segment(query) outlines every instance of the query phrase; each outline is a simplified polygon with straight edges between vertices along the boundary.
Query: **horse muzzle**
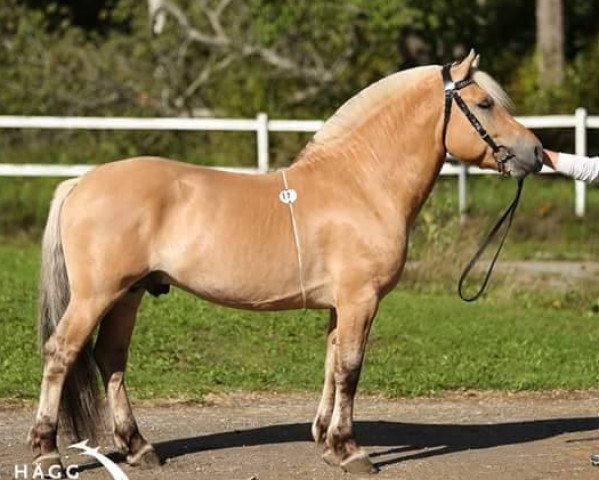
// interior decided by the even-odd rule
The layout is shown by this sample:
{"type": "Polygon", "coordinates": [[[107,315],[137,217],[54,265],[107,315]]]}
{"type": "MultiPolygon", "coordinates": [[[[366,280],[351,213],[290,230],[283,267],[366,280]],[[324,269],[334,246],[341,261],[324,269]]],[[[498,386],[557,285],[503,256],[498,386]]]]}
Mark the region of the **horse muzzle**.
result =
{"type": "MultiPolygon", "coordinates": [[[[508,159],[504,157],[503,164],[506,166],[505,171],[509,175],[519,179],[527,176],[528,174],[540,172],[543,166],[543,147],[539,144],[533,144],[527,143],[525,146],[524,142],[521,144],[517,144],[513,149],[506,149],[506,154],[499,152],[502,155],[509,155],[508,159]]],[[[495,160],[500,164],[502,156],[495,160]]]]}

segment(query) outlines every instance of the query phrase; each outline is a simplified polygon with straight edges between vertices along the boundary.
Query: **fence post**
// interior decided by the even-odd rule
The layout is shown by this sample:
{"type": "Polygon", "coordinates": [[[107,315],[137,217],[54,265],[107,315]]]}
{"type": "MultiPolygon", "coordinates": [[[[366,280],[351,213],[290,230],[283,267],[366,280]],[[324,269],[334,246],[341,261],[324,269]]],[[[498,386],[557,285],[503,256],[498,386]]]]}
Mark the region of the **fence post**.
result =
{"type": "Polygon", "coordinates": [[[262,112],[257,114],[256,118],[257,124],[257,151],[258,171],[261,173],[266,173],[269,169],[269,145],[268,118],[267,114],[262,112]]]}
{"type": "MultiPolygon", "coordinates": [[[[578,155],[587,155],[587,112],[585,108],[577,108],[575,112],[575,153],[578,155]]],[[[586,186],[584,182],[580,181],[575,181],[575,213],[577,217],[584,217],[585,213],[586,199],[586,186]]]]}
{"type": "Polygon", "coordinates": [[[467,165],[461,163],[458,175],[458,199],[459,203],[460,223],[465,223],[467,217],[466,213],[467,211],[467,177],[468,169],[467,165]]]}

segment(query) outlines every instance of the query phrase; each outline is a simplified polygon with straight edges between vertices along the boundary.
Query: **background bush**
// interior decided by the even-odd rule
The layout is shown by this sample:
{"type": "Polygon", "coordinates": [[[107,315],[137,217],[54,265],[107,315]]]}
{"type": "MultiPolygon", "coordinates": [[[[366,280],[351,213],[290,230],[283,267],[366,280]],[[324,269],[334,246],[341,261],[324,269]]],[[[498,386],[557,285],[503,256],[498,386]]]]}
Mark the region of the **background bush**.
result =
{"type": "MultiPolygon", "coordinates": [[[[536,66],[534,2],[487,0],[420,1],[416,0],[367,0],[292,2],[269,0],[245,0],[232,3],[221,19],[233,46],[224,51],[186,40],[184,29],[170,16],[161,35],[151,35],[146,3],[132,0],[4,0],[0,5],[0,63],[2,67],[1,114],[29,115],[168,116],[214,115],[232,117],[251,117],[263,110],[273,118],[326,118],[351,95],[375,80],[394,71],[423,63],[444,63],[464,54],[471,45],[482,53],[482,67],[501,81],[513,98],[519,114],[572,113],[577,106],[585,106],[591,114],[599,112],[599,1],[571,0],[565,3],[566,72],[564,85],[546,90],[538,87],[536,66]],[[257,54],[240,54],[246,44],[273,50],[298,68],[278,68],[257,54]],[[208,67],[217,67],[229,54],[233,59],[197,87],[199,75],[208,67]],[[420,42],[417,56],[407,46],[409,41],[420,42]],[[332,76],[322,78],[309,72],[320,68],[332,76]]],[[[1,163],[99,163],[141,154],[161,155],[206,165],[255,165],[255,137],[250,133],[1,130],[0,134],[1,163]]],[[[39,233],[56,179],[0,179],[0,236],[28,235],[35,238],[39,233]]],[[[309,138],[307,134],[273,134],[271,138],[272,167],[287,165],[309,138]]],[[[205,2],[176,0],[192,26],[209,31],[210,21],[200,6],[205,2]]],[[[453,224],[449,230],[439,230],[446,224],[426,209],[421,222],[428,238],[442,239],[460,229],[453,224]]],[[[556,149],[573,150],[573,131],[540,131],[543,142],[556,149]]],[[[590,153],[599,153],[599,135],[589,134],[590,153]]],[[[470,207],[474,214],[478,206],[474,201],[470,207]]],[[[211,9],[218,2],[207,1],[211,9]]]]}

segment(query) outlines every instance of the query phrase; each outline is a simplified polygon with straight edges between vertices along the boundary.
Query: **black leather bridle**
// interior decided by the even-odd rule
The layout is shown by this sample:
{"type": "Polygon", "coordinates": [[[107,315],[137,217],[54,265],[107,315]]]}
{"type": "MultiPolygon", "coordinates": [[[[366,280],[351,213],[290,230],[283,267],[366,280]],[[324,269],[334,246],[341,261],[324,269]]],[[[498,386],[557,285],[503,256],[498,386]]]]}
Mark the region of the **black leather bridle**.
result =
{"type": "Polygon", "coordinates": [[[446,139],[447,128],[450,120],[453,101],[455,102],[479,135],[491,148],[500,173],[507,174],[506,167],[506,163],[515,156],[507,147],[497,144],[482,125],[478,119],[468,107],[460,95],[459,90],[475,82],[471,77],[455,82],[451,79],[451,68],[454,64],[447,64],[442,67],[442,76],[445,95],[444,116],[444,121],[442,133],[442,143],[447,153],[446,139]]]}
{"type": "MultiPolygon", "coordinates": [[[[519,179],[516,194],[513,200],[497,221],[464,269],[458,283],[458,294],[462,300],[469,302],[476,300],[482,295],[485,290],[512,223],[514,215],[520,200],[523,183],[523,179],[519,179]],[[506,227],[501,237],[500,242],[486,272],[481,285],[474,295],[466,296],[463,290],[463,285],[467,277],[478,261],[488,246],[499,232],[505,221],[507,221],[506,227]]],[[[448,64],[442,67],[442,75],[445,95],[444,116],[442,135],[443,146],[447,154],[446,139],[447,128],[450,120],[453,101],[455,102],[479,135],[489,146],[492,150],[499,172],[505,175],[509,173],[506,169],[507,162],[516,156],[506,147],[496,143],[465,103],[458,91],[475,82],[471,77],[456,82],[452,80],[450,70],[453,64],[448,64]]]]}

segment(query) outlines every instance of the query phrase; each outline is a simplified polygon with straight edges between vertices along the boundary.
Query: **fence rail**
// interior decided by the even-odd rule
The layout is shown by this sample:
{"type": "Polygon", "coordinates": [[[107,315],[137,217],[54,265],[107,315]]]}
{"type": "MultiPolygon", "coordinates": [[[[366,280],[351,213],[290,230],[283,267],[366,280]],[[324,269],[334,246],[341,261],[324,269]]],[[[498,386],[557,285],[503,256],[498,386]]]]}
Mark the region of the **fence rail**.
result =
{"type": "MultiPolygon", "coordinates": [[[[207,131],[247,131],[256,133],[257,163],[255,168],[213,167],[225,170],[246,173],[266,173],[269,169],[269,132],[316,132],[324,123],[319,120],[287,120],[269,119],[265,113],[260,113],[253,119],[201,118],[138,118],[116,117],[60,117],[38,116],[0,116],[0,129],[72,129],[95,130],[154,130],[207,131]]],[[[516,117],[525,126],[532,129],[565,128],[574,129],[576,154],[587,155],[587,129],[599,129],[599,116],[588,116],[585,108],[578,108],[573,115],[555,115],[516,117]]],[[[25,177],[68,177],[79,176],[94,168],[94,165],[17,164],[0,163],[0,176],[25,177]]],[[[467,175],[478,175],[497,174],[495,172],[459,164],[445,163],[440,174],[458,177],[458,188],[459,212],[463,217],[467,209],[467,175]]],[[[586,203],[586,190],[583,182],[575,182],[575,199],[574,204],[575,214],[580,217],[584,216],[586,203]]],[[[541,173],[552,173],[551,169],[545,168],[541,173]]]]}

